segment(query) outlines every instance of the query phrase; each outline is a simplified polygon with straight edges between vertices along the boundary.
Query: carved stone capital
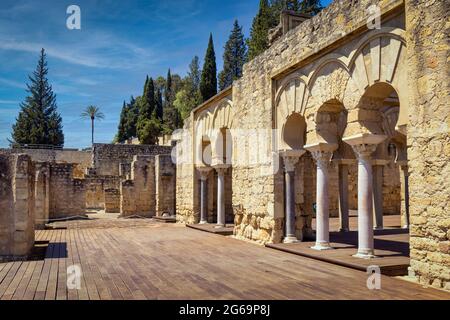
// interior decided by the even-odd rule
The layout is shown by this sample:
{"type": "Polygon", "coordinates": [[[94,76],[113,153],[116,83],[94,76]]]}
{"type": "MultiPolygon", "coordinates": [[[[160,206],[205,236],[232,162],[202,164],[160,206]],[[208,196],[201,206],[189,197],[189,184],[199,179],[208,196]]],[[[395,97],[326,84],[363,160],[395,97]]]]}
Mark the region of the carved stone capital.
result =
{"type": "Polygon", "coordinates": [[[224,175],[229,167],[229,165],[221,164],[216,164],[218,165],[214,165],[213,168],[215,169],[219,176],[220,176],[224,175]]]}
{"type": "Polygon", "coordinates": [[[323,168],[328,168],[331,162],[331,159],[333,155],[333,152],[331,151],[319,150],[310,151],[313,158],[316,162],[318,167],[323,168]]]}
{"type": "Polygon", "coordinates": [[[286,172],[291,172],[295,171],[295,167],[297,163],[298,163],[300,158],[295,156],[285,156],[287,155],[283,156],[284,167],[286,172]]]}
{"type": "Polygon", "coordinates": [[[358,158],[358,159],[366,161],[370,161],[373,153],[376,151],[377,145],[373,144],[361,144],[357,145],[352,145],[352,147],[354,151],[358,158]]]}
{"type": "Polygon", "coordinates": [[[203,166],[201,167],[197,167],[197,169],[200,175],[200,179],[203,181],[206,181],[210,172],[212,171],[212,168],[207,166],[203,166]]]}

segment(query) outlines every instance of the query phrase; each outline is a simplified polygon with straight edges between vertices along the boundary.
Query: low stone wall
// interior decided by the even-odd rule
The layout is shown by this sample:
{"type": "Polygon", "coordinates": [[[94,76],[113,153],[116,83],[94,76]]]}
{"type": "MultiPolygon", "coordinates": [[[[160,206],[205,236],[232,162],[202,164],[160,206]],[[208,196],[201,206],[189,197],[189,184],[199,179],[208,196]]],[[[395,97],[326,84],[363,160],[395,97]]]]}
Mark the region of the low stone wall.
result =
{"type": "Polygon", "coordinates": [[[120,190],[118,189],[111,188],[109,189],[105,189],[104,192],[104,202],[105,212],[108,213],[116,213],[120,212],[120,190]]]}
{"type": "Polygon", "coordinates": [[[145,217],[151,217],[155,216],[155,156],[135,156],[131,166],[131,179],[123,181],[120,186],[120,212],[122,217],[138,216],[145,217]]]}
{"type": "Polygon", "coordinates": [[[155,173],[156,195],[156,215],[159,216],[168,215],[173,216],[175,215],[176,205],[175,193],[176,185],[176,167],[172,160],[171,155],[159,155],[155,157],[155,173]]]}
{"type": "Polygon", "coordinates": [[[74,179],[73,176],[74,164],[50,163],[50,208],[49,219],[58,219],[76,216],[85,215],[86,211],[86,187],[85,180],[81,179],[74,179]]]}
{"type": "Polygon", "coordinates": [[[94,144],[92,153],[93,159],[93,170],[97,175],[104,176],[119,176],[119,169],[121,164],[128,164],[133,161],[133,157],[137,155],[150,156],[155,156],[161,154],[171,154],[172,147],[167,146],[147,145],[133,145],[111,144],[94,144]]]}
{"type": "Polygon", "coordinates": [[[8,259],[24,257],[28,255],[34,244],[34,216],[35,200],[34,196],[35,170],[34,166],[29,156],[22,154],[18,154],[8,155],[0,154],[0,259],[8,259]]]}
{"type": "Polygon", "coordinates": [[[50,165],[45,162],[36,162],[35,165],[36,170],[35,177],[35,229],[43,229],[49,220],[50,204],[50,165]]]}
{"type": "Polygon", "coordinates": [[[105,189],[114,189],[118,190],[120,186],[120,177],[114,176],[105,176],[89,175],[85,175],[86,193],[86,208],[90,209],[94,209],[101,210],[105,209],[105,189]]]}
{"type": "Polygon", "coordinates": [[[14,148],[10,150],[13,153],[19,153],[26,154],[30,156],[32,161],[37,162],[52,162],[61,163],[74,164],[74,172],[73,174],[74,178],[82,178],[86,170],[92,166],[92,153],[89,151],[81,151],[69,149],[56,150],[42,149],[30,149],[14,148]]]}

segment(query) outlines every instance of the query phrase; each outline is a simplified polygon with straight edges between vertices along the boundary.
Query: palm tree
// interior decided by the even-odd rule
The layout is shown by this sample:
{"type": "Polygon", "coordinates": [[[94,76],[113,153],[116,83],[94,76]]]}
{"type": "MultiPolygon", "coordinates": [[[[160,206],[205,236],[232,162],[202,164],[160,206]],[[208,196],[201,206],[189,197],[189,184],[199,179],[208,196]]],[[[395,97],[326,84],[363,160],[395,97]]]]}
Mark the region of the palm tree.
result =
{"type": "Polygon", "coordinates": [[[85,119],[91,119],[92,137],[92,146],[94,143],[94,123],[95,119],[96,119],[100,120],[105,118],[104,114],[102,113],[98,107],[92,105],[90,106],[89,106],[82,112],[81,117],[85,119]]]}

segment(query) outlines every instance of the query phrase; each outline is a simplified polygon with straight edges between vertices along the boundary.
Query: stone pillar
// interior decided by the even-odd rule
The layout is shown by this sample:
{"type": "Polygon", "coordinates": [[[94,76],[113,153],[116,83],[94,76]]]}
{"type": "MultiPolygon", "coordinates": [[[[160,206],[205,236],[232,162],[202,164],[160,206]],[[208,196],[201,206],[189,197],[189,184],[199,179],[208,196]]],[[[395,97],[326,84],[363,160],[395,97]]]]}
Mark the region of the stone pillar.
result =
{"type": "Polygon", "coordinates": [[[296,225],[295,199],[295,165],[298,163],[299,157],[286,155],[283,155],[284,166],[285,174],[285,236],[283,242],[286,243],[294,243],[299,242],[295,234],[296,225]]]}
{"type": "Polygon", "coordinates": [[[385,140],[387,136],[368,134],[361,134],[355,136],[343,139],[343,141],[351,145],[358,159],[358,251],[355,257],[362,258],[371,258],[375,257],[374,252],[373,210],[373,189],[372,154],[376,151],[377,145],[385,140]]]}
{"type": "Polygon", "coordinates": [[[339,207],[340,229],[341,232],[347,232],[350,230],[349,225],[349,216],[348,193],[348,164],[339,164],[338,171],[339,169],[339,207]]]}
{"type": "Polygon", "coordinates": [[[327,250],[332,249],[329,242],[329,166],[333,153],[337,148],[337,144],[330,144],[320,143],[313,145],[305,146],[305,149],[311,152],[312,156],[315,160],[317,165],[316,199],[316,244],[312,248],[316,250],[327,250]]]}
{"type": "Polygon", "coordinates": [[[228,166],[224,165],[217,165],[213,167],[217,172],[218,176],[217,195],[217,223],[216,228],[226,227],[225,214],[225,178],[224,176],[228,166]]]}
{"type": "Polygon", "coordinates": [[[372,166],[373,174],[373,207],[374,221],[375,221],[374,225],[374,229],[379,230],[383,229],[383,166],[376,164],[372,166]]]}
{"type": "Polygon", "coordinates": [[[207,200],[207,194],[208,190],[207,185],[208,176],[211,169],[210,167],[200,167],[202,168],[197,168],[200,174],[200,224],[206,224],[208,223],[207,214],[208,209],[207,200]]]}
{"type": "Polygon", "coordinates": [[[402,200],[401,207],[401,221],[403,228],[408,229],[410,224],[409,217],[409,172],[408,165],[402,165],[400,166],[401,170],[401,196],[402,200]]]}

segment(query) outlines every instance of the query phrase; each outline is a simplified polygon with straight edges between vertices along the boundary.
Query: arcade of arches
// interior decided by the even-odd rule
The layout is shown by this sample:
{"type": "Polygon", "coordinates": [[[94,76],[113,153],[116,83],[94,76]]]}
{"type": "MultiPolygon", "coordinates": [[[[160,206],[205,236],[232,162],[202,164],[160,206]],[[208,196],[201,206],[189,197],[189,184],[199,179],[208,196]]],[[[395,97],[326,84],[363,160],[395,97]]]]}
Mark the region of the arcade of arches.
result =
{"type": "MultiPolygon", "coordinates": [[[[330,250],[329,216],[339,217],[342,232],[349,231],[349,211],[358,213],[358,248],[354,256],[368,259],[375,254],[373,229],[383,228],[383,214],[400,214],[402,227],[410,229],[411,269],[422,283],[431,284],[448,289],[450,278],[449,216],[446,210],[449,200],[450,186],[441,184],[442,188],[434,186],[436,198],[421,191],[421,184],[439,180],[439,174],[434,171],[434,178],[425,176],[425,160],[442,162],[424,146],[434,139],[444,144],[448,142],[448,131],[433,134],[439,121],[448,121],[447,86],[440,87],[445,94],[432,94],[442,82],[446,83],[444,72],[433,74],[433,85],[419,87],[421,79],[431,79],[420,66],[423,50],[434,50],[436,62],[446,64],[446,52],[430,41],[412,37],[421,26],[416,18],[424,4],[412,6],[409,1],[377,1],[363,0],[355,3],[336,1],[321,14],[305,22],[280,38],[265,52],[245,65],[243,77],[228,88],[194,110],[186,122],[183,135],[178,141],[177,186],[177,221],[186,224],[213,223],[221,227],[228,223],[234,223],[234,237],[262,243],[296,242],[315,238],[314,250],[330,250]],[[368,29],[366,6],[374,2],[381,6],[381,29],[368,29]],[[418,131],[426,130],[419,126],[431,124],[429,140],[418,139],[418,131]],[[427,104],[436,104],[432,114],[420,110],[427,104]],[[312,227],[313,216],[316,220],[316,228],[312,227]],[[431,120],[424,125],[423,117],[431,120]],[[431,96],[434,100],[423,101],[431,96]]],[[[432,16],[443,24],[445,10],[436,4],[432,16]]],[[[448,159],[450,153],[448,149],[440,154],[448,159]]],[[[448,174],[448,167],[436,169],[448,174]]]]}

